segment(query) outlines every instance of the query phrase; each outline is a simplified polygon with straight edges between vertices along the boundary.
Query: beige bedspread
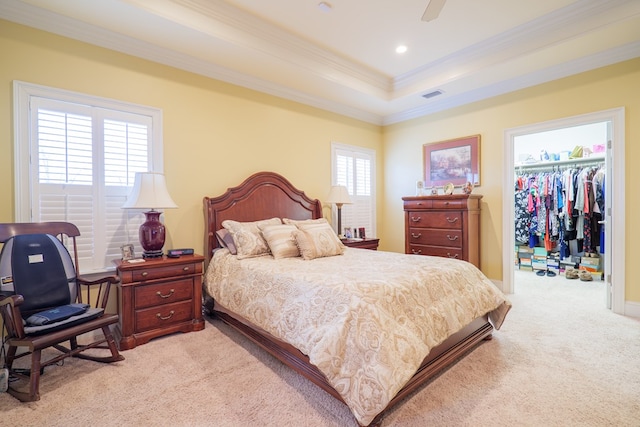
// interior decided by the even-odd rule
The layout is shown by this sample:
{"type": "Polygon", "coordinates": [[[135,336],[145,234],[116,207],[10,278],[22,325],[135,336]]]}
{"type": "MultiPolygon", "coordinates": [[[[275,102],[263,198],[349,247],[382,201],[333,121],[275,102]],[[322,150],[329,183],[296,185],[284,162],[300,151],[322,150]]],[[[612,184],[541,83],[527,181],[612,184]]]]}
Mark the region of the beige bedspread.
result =
{"type": "Polygon", "coordinates": [[[225,249],[216,252],[206,273],[205,284],[208,294],[224,307],[237,313],[278,338],[293,345],[309,357],[343,398],[360,424],[368,425],[414,374],[431,349],[481,315],[488,313],[495,328],[499,329],[510,305],[503,295],[477,268],[466,262],[441,258],[347,248],[344,255],[305,261],[300,258],[287,258],[275,261],[271,256],[238,260],[225,249]]]}

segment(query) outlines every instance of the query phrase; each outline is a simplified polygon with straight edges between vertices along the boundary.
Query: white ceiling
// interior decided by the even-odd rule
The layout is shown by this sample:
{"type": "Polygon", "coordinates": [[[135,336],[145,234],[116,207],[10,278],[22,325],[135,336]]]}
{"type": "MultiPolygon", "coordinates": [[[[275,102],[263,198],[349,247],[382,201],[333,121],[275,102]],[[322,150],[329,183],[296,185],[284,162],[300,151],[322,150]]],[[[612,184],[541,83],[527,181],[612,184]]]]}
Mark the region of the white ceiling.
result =
{"type": "Polygon", "coordinates": [[[431,22],[420,21],[429,0],[325,0],[331,7],[326,11],[319,7],[320,0],[0,0],[0,17],[9,20],[331,111],[376,124],[389,124],[428,114],[640,56],[640,0],[447,0],[439,16],[431,22]],[[394,53],[398,43],[407,45],[408,51],[401,55],[394,53]],[[427,99],[421,96],[437,90],[443,94],[427,99]]]}

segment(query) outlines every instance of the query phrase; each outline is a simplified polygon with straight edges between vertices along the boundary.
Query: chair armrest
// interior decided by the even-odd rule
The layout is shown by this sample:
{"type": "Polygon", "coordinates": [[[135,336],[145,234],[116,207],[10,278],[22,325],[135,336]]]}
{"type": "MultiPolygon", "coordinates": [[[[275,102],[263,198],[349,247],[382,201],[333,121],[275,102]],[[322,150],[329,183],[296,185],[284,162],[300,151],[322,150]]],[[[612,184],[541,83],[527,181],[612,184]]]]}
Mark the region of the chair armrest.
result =
{"type": "MultiPolygon", "coordinates": [[[[84,284],[86,292],[87,303],[95,307],[106,309],[110,292],[111,285],[114,284],[119,283],[119,278],[113,275],[96,278],[92,280],[86,279],[83,277],[78,276],[76,280],[79,287],[84,284]],[[97,288],[97,292],[93,290],[94,296],[93,300],[91,296],[92,288],[97,288]]],[[[81,303],[83,302],[83,297],[82,292],[78,292],[77,301],[81,303]]]]}
{"type": "Polygon", "coordinates": [[[0,312],[4,321],[4,325],[10,338],[24,338],[25,334],[24,329],[24,324],[19,306],[24,302],[23,296],[18,294],[18,295],[0,296],[0,312]]]}
{"type": "Polygon", "coordinates": [[[24,299],[22,295],[1,295],[0,293],[0,306],[9,305],[13,307],[17,307],[18,306],[24,302],[24,299]]]}
{"type": "Polygon", "coordinates": [[[80,276],[77,277],[77,280],[80,285],[84,285],[89,286],[102,284],[104,283],[115,284],[119,282],[119,278],[113,274],[109,276],[105,276],[96,278],[97,279],[90,280],[80,276]]]}

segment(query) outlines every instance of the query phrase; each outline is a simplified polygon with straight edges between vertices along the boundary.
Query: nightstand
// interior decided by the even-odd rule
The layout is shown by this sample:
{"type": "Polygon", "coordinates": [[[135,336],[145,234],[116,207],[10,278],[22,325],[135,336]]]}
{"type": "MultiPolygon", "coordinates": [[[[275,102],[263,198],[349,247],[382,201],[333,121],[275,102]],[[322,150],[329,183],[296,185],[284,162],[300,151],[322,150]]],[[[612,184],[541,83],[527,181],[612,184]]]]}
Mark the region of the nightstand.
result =
{"type": "Polygon", "coordinates": [[[350,247],[365,249],[377,250],[379,242],[379,238],[367,238],[363,239],[340,239],[345,246],[350,247]]]}
{"type": "Polygon", "coordinates": [[[120,280],[118,286],[118,308],[120,319],[114,330],[114,336],[121,350],[128,350],[145,343],[154,338],[177,332],[190,332],[204,329],[204,321],[202,315],[202,281],[204,256],[198,255],[184,255],[177,258],[161,258],[147,259],[143,262],[135,263],[118,260],[114,261],[120,280]]]}

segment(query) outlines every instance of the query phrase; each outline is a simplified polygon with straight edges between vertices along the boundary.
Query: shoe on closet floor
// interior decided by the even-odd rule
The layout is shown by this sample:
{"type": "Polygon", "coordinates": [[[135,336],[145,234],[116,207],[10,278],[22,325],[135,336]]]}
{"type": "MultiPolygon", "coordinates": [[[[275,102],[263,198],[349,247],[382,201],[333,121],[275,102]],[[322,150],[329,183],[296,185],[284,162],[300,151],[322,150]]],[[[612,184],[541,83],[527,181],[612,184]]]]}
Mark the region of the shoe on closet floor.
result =
{"type": "Polygon", "coordinates": [[[593,279],[591,273],[585,270],[581,270],[579,273],[579,279],[582,281],[592,281],[593,279]]]}
{"type": "Polygon", "coordinates": [[[567,279],[578,279],[579,277],[579,271],[573,268],[567,268],[565,272],[565,275],[567,279]]]}

